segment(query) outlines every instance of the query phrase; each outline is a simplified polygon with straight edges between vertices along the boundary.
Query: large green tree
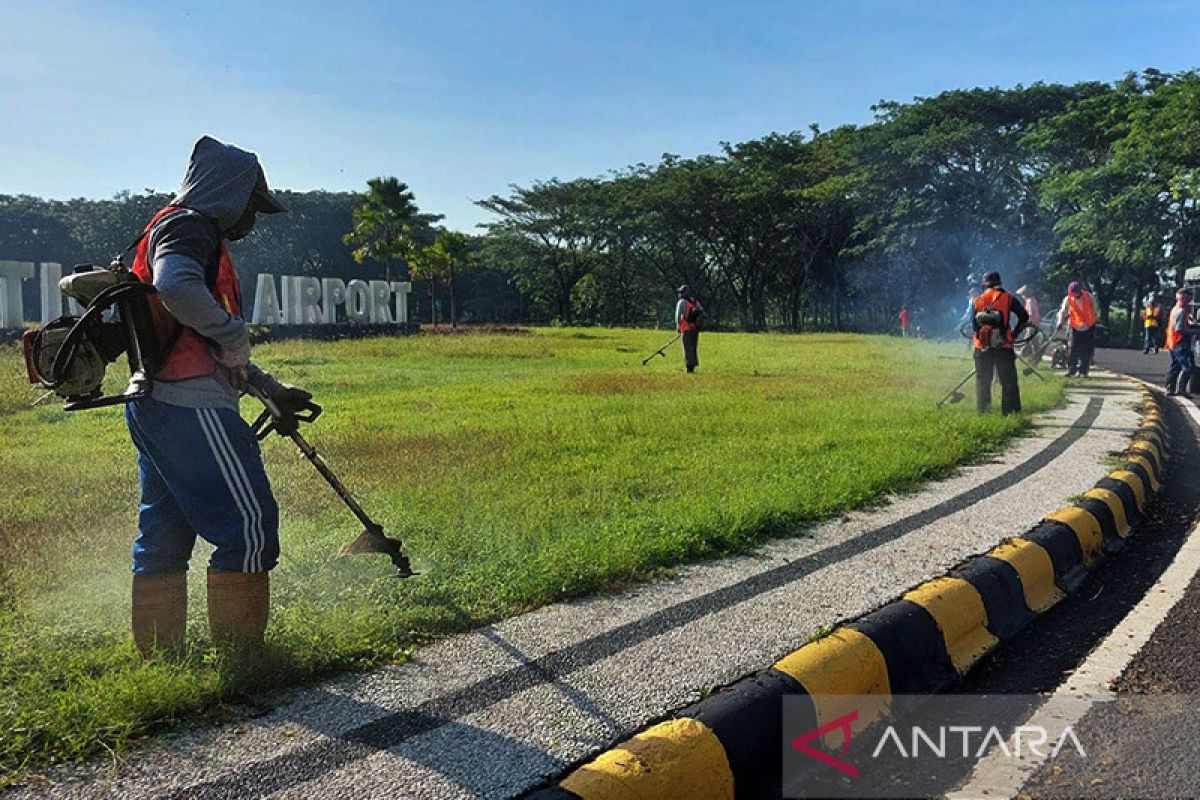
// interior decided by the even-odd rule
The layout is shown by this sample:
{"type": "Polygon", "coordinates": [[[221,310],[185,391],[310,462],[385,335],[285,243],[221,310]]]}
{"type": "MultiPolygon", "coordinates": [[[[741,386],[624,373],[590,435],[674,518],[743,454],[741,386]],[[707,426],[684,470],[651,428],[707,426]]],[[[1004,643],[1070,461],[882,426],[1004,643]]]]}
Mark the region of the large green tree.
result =
{"type": "Polygon", "coordinates": [[[426,279],[430,281],[431,323],[436,323],[435,312],[436,281],[441,278],[449,288],[451,326],[456,329],[458,320],[457,301],[457,288],[459,276],[473,268],[475,263],[472,243],[470,237],[462,233],[449,230],[439,230],[432,242],[422,247],[410,256],[409,265],[414,279],[426,279]]]}
{"type": "Polygon", "coordinates": [[[497,195],[478,201],[478,205],[500,218],[484,225],[489,234],[502,240],[513,257],[518,280],[535,293],[549,292],[554,304],[556,318],[569,325],[576,320],[572,293],[577,283],[594,268],[603,249],[604,232],[598,223],[601,215],[601,180],[579,179],[567,182],[553,180],[536,183],[529,187],[514,186],[507,198],[497,195]]]}

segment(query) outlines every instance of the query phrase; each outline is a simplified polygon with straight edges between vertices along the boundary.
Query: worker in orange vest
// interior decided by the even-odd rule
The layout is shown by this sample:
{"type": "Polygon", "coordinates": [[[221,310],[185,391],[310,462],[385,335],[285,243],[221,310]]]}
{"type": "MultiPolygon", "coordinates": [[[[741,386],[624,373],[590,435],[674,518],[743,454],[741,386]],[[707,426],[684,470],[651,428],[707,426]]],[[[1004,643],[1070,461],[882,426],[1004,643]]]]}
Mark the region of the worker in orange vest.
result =
{"type": "Polygon", "coordinates": [[[693,373],[698,364],[698,338],[704,322],[704,314],[703,309],[689,285],[682,285],[677,290],[678,300],[675,313],[677,329],[681,335],[682,347],[684,354],[685,366],[687,373],[693,373]]]}
{"type": "Polygon", "coordinates": [[[1172,357],[1166,383],[1167,393],[1171,395],[1180,395],[1191,399],[1190,384],[1194,366],[1193,336],[1200,331],[1193,323],[1190,307],[1193,294],[1189,288],[1182,288],[1176,292],[1176,304],[1170,313],[1166,333],[1165,345],[1172,357]]]}
{"type": "Polygon", "coordinates": [[[1013,340],[1029,323],[1029,317],[1023,304],[1002,288],[1000,274],[993,271],[984,275],[983,282],[984,292],[974,300],[972,322],[974,333],[973,341],[976,378],[977,410],[982,413],[990,409],[993,372],[998,377],[1002,391],[1001,411],[1004,415],[1020,412],[1021,404],[1013,340]]]}
{"type": "Polygon", "coordinates": [[[1151,296],[1147,305],[1142,314],[1143,325],[1145,334],[1143,354],[1148,354],[1152,348],[1155,355],[1158,353],[1160,348],[1160,332],[1163,326],[1163,310],[1156,296],[1151,296]]]}
{"type": "Polygon", "coordinates": [[[1097,318],[1097,306],[1091,293],[1083,289],[1079,281],[1071,281],[1059,311],[1057,329],[1069,324],[1070,338],[1067,378],[1077,375],[1087,378],[1094,351],[1094,328],[1097,318]]]}
{"type": "Polygon", "coordinates": [[[902,306],[898,315],[902,337],[907,338],[910,319],[910,313],[906,306],[902,306]]]}
{"type": "Polygon", "coordinates": [[[213,545],[207,571],[208,615],[213,642],[225,648],[261,648],[269,613],[270,571],[279,563],[278,506],[265,471],[254,431],[239,415],[239,396],[250,386],[293,415],[302,409],[312,394],[278,382],[250,361],[250,345],[238,278],[226,243],[247,236],[259,215],[286,211],[267,186],[265,174],[255,154],[205,136],[196,143],[179,194],[150,220],[138,242],[132,270],[138,279],[155,287],[155,322],[167,360],[155,373],[152,393],[125,405],[125,419],[138,454],[141,494],[132,563],[132,627],[136,645],[147,657],[157,650],[173,651],[183,644],[187,618],[189,564],[197,536],[213,545]]]}

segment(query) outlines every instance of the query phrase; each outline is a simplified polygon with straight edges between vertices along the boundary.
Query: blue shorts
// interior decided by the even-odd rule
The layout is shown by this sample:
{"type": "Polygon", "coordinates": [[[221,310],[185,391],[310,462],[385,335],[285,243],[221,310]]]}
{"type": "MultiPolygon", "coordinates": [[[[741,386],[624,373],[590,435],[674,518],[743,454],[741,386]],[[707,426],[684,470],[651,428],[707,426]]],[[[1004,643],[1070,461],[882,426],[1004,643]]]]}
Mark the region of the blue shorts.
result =
{"type": "Polygon", "coordinates": [[[249,426],[233,408],[195,409],[166,404],[148,397],[126,404],[126,421],[138,453],[141,493],[137,539],[133,551],[133,573],[147,575],[186,571],[197,534],[215,547],[209,566],[222,571],[265,572],[275,567],[279,555],[278,508],[263,466],[259,445],[249,426]]]}

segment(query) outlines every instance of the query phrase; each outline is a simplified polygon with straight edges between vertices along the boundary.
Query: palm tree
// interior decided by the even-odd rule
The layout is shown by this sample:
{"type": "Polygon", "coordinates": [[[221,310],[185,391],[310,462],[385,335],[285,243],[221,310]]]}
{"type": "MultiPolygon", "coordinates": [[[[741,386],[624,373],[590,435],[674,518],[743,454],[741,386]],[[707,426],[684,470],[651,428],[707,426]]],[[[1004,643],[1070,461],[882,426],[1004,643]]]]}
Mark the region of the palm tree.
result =
{"type": "Polygon", "coordinates": [[[379,177],[368,180],[368,191],[362,196],[362,203],[352,210],[353,230],[343,236],[343,241],[352,248],[352,255],[357,263],[372,260],[384,263],[387,280],[391,281],[391,269],[394,261],[408,259],[421,245],[431,224],[442,217],[438,215],[421,214],[415,202],[415,197],[407,185],[394,177],[379,177]]]}

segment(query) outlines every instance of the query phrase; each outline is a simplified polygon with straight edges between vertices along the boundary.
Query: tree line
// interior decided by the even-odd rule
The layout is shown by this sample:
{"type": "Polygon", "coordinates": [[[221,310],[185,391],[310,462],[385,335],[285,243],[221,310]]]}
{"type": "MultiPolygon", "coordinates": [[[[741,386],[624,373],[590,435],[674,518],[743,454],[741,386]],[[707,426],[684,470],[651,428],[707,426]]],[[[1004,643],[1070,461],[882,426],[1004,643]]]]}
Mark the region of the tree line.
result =
{"type": "Polygon", "coordinates": [[[664,309],[664,285],[692,284],[720,324],[749,330],[878,329],[893,326],[898,309],[906,305],[930,332],[952,330],[982,272],[999,269],[1011,290],[1024,283],[1055,303],[1073,278],[1094,290],[1105,325],[1116,315],[1132,324],[1145,295],[1177,285],[1198,257],[1197,186],[1200,170],[1200,74],[1145,71],[1112,83],[1092,82],[949,91],[907,103],[880,102],[870,125],[770,135],[691,159],[665,155],[657,164],[633,166],[600,179],[548,180],[479,202],[498,218],[487,225],[483,246],[512,271],[515,280],[561,319],[623,324],[655,321],[664,309]]]}
{"type": "MultiPolygon", "coordinates": [[[[446,230],[439,215],[421,211],[408,187],[396,178],[373,179],[365,192],[282,192],[293,213],[264,219],[252,236],[233,245],[236,263],[245,271],[414,279],[416,311],[424,319],[612,325],[664,324],[670,316],[674,287],[685,282],[697,290],[712,324],[747,330],[881,330],[892,326],[902,305],[929,334],[951,332],[982,272],[997,268],[1010,289],[1027,283],[1053,306],[1070,279],[1082,280],[1096,295],[1104,324],[1132,324],[1146,295],[1179,284],[1200,250],[1196,200],[1200,181],[1200,72],[1164,73],[1151,69],[1114,81],[953,90],[907,102],[880,102],[870,124],[771,134],[692,158],[671,155],[595,177],[542,180],[477,201],[490,217],[473,236],[446,230]]],[[[96,261],[120,250],[168,196],[144,191],[99,201],[0,196],[0,257],[19,260],[96,261]]]]}

